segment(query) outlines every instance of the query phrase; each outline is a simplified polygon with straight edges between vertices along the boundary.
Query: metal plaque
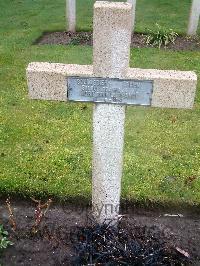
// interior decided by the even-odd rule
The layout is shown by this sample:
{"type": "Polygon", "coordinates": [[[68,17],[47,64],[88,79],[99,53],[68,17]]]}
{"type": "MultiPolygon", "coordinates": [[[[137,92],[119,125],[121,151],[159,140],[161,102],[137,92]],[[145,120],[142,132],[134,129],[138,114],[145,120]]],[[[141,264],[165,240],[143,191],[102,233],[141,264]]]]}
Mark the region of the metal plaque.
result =
{"type": "Polygon", "coordinates": [[[89,77],[67,77],[68,89],[68,98],[70,101],[87,102],[106,103],[130,105],[137,105],[150,106],[152,97],[153,89],[153,81],[143,81],[124,79],[101,78],[89,77]]]}

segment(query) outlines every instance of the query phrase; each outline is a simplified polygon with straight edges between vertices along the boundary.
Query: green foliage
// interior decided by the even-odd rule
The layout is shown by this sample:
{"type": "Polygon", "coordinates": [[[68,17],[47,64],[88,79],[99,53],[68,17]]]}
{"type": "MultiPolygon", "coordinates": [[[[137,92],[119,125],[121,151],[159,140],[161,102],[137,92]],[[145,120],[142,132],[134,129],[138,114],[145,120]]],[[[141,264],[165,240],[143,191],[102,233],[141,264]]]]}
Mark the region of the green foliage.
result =
{"type": "Polygon", "coordinates": [[[158,47],[160,50],[161,46],[164,46],[166,48],[170,43],[174,43],[178,35],[178,33],[174,32],[172,29],[168,30],[156,23],[156,25],[157,29],[155,30],[148,29],[149,32],[147,37],[146,40],[147,45],[150,45],[154,47],[158,47]]]}
{"type": "Polygon", "coordinates": [[[75,36],[71,41],[70,44],[73,45],[79,45],[81,42],[81,40],[79,36],[75,36]]]}
{"type": "Polygon", "coordinates": [[[88,34],[84,35],[78,34],[80,35],[77,35],[73,37],[72,38],[71,42],[69,43],[72,45],[80,45],[82,43],[89,42],[90,40],[90,36],[86,35],[88,34]]]}
{"type": "Polygon", "coordinates": [[[8,233],[4,228],[2,224],[0,224],[0,251],[2,251],[2,250],[7,248],[9,246],[14,244],[8,239],[8,233]]]}

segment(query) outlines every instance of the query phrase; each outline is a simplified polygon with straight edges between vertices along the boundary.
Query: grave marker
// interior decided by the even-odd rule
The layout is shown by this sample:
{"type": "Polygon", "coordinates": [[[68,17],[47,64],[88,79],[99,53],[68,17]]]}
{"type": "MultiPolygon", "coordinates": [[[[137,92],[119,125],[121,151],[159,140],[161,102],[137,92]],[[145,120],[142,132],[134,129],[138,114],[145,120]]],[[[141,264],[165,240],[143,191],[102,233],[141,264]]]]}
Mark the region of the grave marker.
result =
{"type": "Polygon", "coordinates": [[[66,0],[66,15],[67,19],[68,31],[73,32],[77,31],[76,30],[76,0],[66,0]]]}
{"type": "Polygon", "coordinates": [[[196,74],[192,72],[133,69],[129,68],[129,59],[131,35],[132,15],[132,5],[128,3],[96,2],[94,6],[94,23],[93,38],[94,42],[93,51],[93,66],[83,65],[71,65],[48,63],[30,63],[27,69],[27,74],[29,94],[32,99],[38,99],[67,101],[68,99],[81,101],[86,100],[94,102],[93,117],[93,160],[92,183],[92,195],[93,213],[97,221],[101,223],[105,220],[117,219],[119,212],[123,158],[125,107],[128,102],[128,104],[149,105],[153,107],[182,108],[192,108],[194,101],[197,79],[196,74]]]}
{"type": "Polygon", "coordinates": [[[196,35],[198,27],[199,20],[200,14],[200,0],[193,0],[192,3],[190,11],[190,14],[189,21],[187,34],[190,35],[196,35]]]}

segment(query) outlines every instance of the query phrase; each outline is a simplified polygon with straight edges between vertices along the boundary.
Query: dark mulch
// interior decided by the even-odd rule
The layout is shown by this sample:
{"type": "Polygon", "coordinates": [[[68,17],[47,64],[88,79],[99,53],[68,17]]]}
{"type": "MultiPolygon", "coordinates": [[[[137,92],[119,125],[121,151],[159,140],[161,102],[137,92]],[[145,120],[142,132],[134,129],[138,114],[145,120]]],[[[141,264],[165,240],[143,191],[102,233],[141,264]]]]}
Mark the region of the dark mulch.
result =
{"type": "MultiPolygon", "coordinates": [[[[36,40],[35,44],[39,44],[41,45],[45,44],[62,45],[67,45],[71,44],[76,45],[92,45],[92,32],[79,32],[75,33],[69,32],[45,32],[40,38],[36,40]]],[[[167,48],[167,49],[176,50],[200,50],[200,38],[196,36],[197,37],[178,36],[174,44],[170,44],[167,48]]],[[[136,33],[132,35],[132,39],[131,46],[134,48],[140,48],[151,47],[146,44],[146,35],[136,33]]]]}
{"type": "MultiPolygon", "coordinates": [[[[73,265],[131,265],[135,266],[142,265],[183,265],[189,265],[191,261],[189,254],[173,245],[171,240],[166,241],[166,238],[169,238],[169,235],[165,234],[155,226],[148,227],[141,225],[143,226],[132,228],[131,225],[129,229],[126,218],[124,222],[120,223],[118,227],[104,224],[102,225],[95,225],[88,227],[81,228],[77,231],[78,239],[77,237],[78,242],[75,246],[76,251],[76,255],[73,260],[73,265]]],[[[172,233],[171,236],[173,238],[172,233]]]]}
{"type": "Polygon", "coordinates": [[[126,214],[121,221],[118,229],[111,227],[94,225],[89,218],[90,208],[85,206],[68,204],[63,205],[52,204],[37,228],[34,228],[37,203],[32,201],[23,201],[11,200],[11,204],[16,224],[16,229],[14,233],[9,222],[9,213],[4,200],[0,202],[0,221],[8,231],[11,239],[14,243],[14,245],[5,250],[1,259],[0,264],[8,266],[15,266],[28,265],[32,266],[39,265],[43,266],[50,265],[87,265],[87,263],[100,263],[97,265],[144,265],[148,266],[159,265],[190,265],[190,259],[192,265],[200,265],[200,251],[199,247],[200,239],[200,215],[195,212],[190,212],[186,211],[182,212],[166,210],[167,211],[157,209],[156,211],[134,208],[130,205],[122,211],[126,214]]]}

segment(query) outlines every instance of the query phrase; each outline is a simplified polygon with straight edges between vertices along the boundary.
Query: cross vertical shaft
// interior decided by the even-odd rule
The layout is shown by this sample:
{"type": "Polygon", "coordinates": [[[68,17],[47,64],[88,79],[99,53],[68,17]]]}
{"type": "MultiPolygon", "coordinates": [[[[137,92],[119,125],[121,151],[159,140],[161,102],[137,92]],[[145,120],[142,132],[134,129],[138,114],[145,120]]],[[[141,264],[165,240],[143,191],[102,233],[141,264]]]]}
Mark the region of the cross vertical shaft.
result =
{"type": "MultiPolygon", "coordinates": [[[[125,107],[120,105],[104,104],[95,104],[93,112],[93,185],[92,191],[93,213],[97,221],[101,223],[105,220],[113,220],[117,218],[120,199],[123,156],[124,133],[125,107]]],[[[94,77],[125,78],[129,67],[129,59],[131,35],[132,15],[132,5],[127,3],[96,2],[94,6],[93,55],[94,77]]]]}

